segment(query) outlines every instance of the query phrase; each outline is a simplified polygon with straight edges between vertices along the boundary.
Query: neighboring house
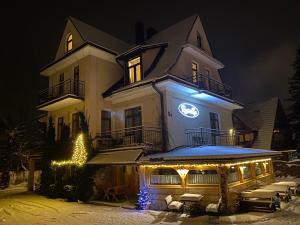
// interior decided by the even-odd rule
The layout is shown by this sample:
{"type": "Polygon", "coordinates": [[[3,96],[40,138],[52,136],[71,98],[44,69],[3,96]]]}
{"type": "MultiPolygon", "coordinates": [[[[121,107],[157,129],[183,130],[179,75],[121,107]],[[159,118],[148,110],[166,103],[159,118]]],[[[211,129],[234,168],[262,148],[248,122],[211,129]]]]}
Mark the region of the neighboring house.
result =
{"type": "Polygon", "coordinates": [[[251,103],[246,105],[243,109],[235,110],[233,116],[234,126],[235,130],[243,130],[243,132],[248,134],[251,140],[253,148],[267,149],[278,150],[288,150],[293,147],[292,142],[292,133],[290,129],[288,121],[281,103],[279,98],[276,97],[263,101],[251,103]]]}
{"type": "Polygon", "coordinates": [[[39,110],[48,111],[48,117],[52,117],[56,132],[56,139],[61,140],[64,126],[71,128],[70,137],[76,136],[79,130],[79,119],[78,112],[84,112],[88,121],[91,136],[99,153],[87,163],[101,166],[97,187],[100,192],[101,188],[108,194],[106,187],[125,186],[129,195],[136,195],[140,187],[145,185],[153,195],[151,208],[165,208],[164,199],[168,193],[174,195],[175,199],[184,192],[201,193],[204,197],[201,204],[217,202],[221,195],[226,208],[234,207],[234,193],[256,184],[258,179],[269,183],[273,178],[273,171],[270,157],[278,153],[256,149],[245,149],[232,146],[237,144],[232,121],[232,111],[244,107],[233,99],[231,88],[222,82],[218,71],[224,67],[213,55],[199,16],[194,15],[151,36],[144,40],[145,35],[142,29],[138,45],[131,45],[80,21],[74,18],[69,18],[54,61],[41,70],[41,75],[49,77],[49,88],[41,92],[39,110]]]}

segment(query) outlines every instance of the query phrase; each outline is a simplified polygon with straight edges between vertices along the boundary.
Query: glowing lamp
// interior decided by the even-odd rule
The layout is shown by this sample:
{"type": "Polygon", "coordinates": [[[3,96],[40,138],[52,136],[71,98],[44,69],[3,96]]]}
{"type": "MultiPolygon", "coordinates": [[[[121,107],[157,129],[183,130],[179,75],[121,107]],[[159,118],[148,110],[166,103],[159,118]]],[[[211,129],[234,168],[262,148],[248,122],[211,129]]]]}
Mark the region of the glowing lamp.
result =
{"type": "Polygon", "coordinates": [[[177,171],[180,176],[180,177],[184,178],[187,174],[189,170],[187,169],[177,169],[177,171]]]}
{"type": "Polygon", "coordinates": [[[197,107],[189,103],[181,103],[178,107],[178,111],[184,116],[188,118],[195,118],[199,116],[199,111],[197,107]]]}

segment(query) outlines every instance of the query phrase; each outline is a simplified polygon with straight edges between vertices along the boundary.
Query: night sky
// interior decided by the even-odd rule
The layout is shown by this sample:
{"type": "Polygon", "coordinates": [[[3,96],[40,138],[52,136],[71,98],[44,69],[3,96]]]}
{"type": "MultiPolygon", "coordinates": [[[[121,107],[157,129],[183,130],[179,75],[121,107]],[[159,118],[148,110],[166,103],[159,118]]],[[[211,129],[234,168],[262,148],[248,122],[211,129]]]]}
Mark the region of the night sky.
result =
{"type": "Polygon", "coordinates": [[[294,74],[291,65],[294,60],[297,48],[300,44],[300,1],[281,1],[277,3],[273,1],[234,1],[140,1],[112,1],[104,4],[99,1],[95,3],[82,1],[80,6],[69,0],[69,5],[36,5],[32,8],[27,5],[1,6],[1,44],[0,113],[0,117],[10,117],[15,120],[32,118],[36,114],[35,107],[38,101],[38,91],[46,86],[46,82],[39,75],[40,68],[49,63],[53,59],[68,17],[73,16],[104,31],[128,42],[134,42],[134,24],[138,21],[143,21],[146,26],[152,26],[158,30],[165,28],[183,19],[196,13],[200,16],[213,51],[215,57],[225,64],[225,68],[221,70],[221,76],[224,82],[232,86],[234,90],[234,97],[244,103],[265,99],[274,96],[278,96],[283,100],[288,99],[288,77],[294,74]]]}

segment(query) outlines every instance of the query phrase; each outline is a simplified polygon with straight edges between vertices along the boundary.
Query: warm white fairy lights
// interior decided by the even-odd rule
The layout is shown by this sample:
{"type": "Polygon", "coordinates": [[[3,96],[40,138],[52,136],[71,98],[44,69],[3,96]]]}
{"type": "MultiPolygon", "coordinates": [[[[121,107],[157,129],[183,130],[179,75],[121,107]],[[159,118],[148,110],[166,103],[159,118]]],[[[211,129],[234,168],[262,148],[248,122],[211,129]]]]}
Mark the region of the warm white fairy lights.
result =
{"type": "Polygon", "coordinates": [[[59,167],[68,165],[72,165],[80,167],[84,165],[87,160],[87,153],[84,141],[83,135],[82,133],[78,135],[78,136],[75,143],[74,150],[71,160],[56,161],[52,161],[51,164],[51,166],[55,167],[59,167]]]}
{"type": "Polygon", "coordinates": [[[227,166],[225,167],[227,167],[243,165],[251,163],[254,163],[265,162],[267,165],[271,158],[264,158],[266,159],[262,159],[252,160],[242,161],[230,163],[222,163],[216,164],[218,163],[211,164],[207,163],[191,164],[157,164],[141,165],[142,167],[155,168],[167,167],[170,168],[180,168],[178,169],[187,168],[194,168],[206,166],[219,167],[227,166]]]}

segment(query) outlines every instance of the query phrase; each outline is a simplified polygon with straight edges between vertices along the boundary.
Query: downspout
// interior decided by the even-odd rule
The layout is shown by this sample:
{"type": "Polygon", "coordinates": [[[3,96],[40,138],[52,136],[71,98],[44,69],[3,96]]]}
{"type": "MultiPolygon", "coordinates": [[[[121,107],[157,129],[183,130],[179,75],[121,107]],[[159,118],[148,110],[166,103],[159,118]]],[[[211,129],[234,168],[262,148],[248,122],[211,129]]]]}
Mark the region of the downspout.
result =
{"type": "Polygon", "coordinates": [[[165,152],[166,149],[166,134],[165,119],[164,117],[165,113],[164,106],[164,102],[163,93],[159,90],[155,84],[156,84],[156,81],[154,81],[151,83],[154,90],[159,94],[160,98],[160,104],[161,112],[160,119],[162,134],[162,147],[165,152]]]}

